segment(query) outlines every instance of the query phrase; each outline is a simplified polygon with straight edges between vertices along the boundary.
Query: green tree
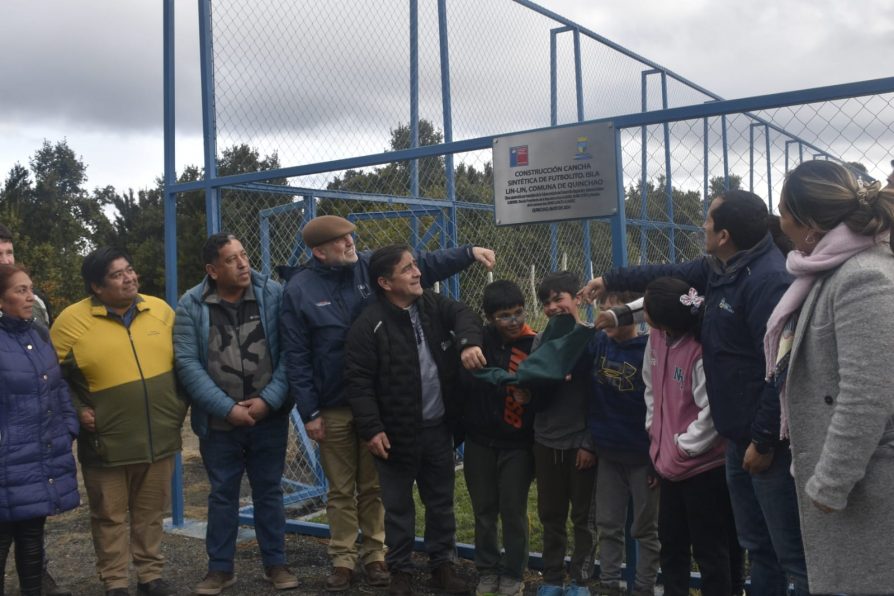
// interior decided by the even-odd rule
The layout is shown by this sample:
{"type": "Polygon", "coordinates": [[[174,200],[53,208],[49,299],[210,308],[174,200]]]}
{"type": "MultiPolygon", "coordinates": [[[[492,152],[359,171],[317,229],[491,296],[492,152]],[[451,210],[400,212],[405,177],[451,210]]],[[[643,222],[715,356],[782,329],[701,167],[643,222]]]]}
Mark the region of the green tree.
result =
{"type": "Polygon", "coordinates": [[[16,235],[17,258],[29,266],[36,283],[56,307],[63,306],[83,296],[83,286],[78,273],[83,255],[96,245],[97,240],[109,237],[112,227],[103,210],[104,205],[100,199],[87,193],[83,186],[86,180],[86,166],[64,140],[52,144],[46,140],[29,161],[30,171],[17,163],[10,171],[5,181],[0,199],[0,212],[16,235]]]}

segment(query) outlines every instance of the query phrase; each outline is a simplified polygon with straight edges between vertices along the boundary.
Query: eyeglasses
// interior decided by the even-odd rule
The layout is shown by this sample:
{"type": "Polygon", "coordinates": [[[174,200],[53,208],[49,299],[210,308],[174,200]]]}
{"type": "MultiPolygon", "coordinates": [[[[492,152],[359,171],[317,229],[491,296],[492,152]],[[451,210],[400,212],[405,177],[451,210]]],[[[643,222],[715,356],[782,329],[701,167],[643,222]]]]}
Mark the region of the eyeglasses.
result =
{"type": "Polygon", "coordinates": [[[525,317],[525,309],[520,309],[511,314],[500,315],[494,316],[494,320],[500,323],[507,324],[514,322],[520,322],[524,321],[525,317]]]}

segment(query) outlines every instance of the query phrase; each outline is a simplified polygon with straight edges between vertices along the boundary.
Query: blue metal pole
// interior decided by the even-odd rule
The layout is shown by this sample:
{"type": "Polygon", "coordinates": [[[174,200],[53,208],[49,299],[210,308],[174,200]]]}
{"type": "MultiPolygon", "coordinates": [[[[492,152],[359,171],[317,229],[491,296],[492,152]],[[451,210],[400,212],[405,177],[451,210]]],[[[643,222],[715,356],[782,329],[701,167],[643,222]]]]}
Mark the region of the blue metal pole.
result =
{"type": "MultiPolygon", "coordinates": [[[[177,275],[176,195],[169,190],[176,182],[175,135],[175,17],[174,0],[165,0],[163,6],[163,95],[164,127],[164,178],[165,182],[164,205],[164,251],[166,300],[173,308],[176,304],[178,296],[177,275]]],[[[172,525],[179,528],[184,526],[184,504],[183,473],[181,455],[177,452],[172,480],[172,525]]]]}
{"type": "MultiPolygon", "coordinates": [[[[418,51],[418,0],[409,0],[410,8],[410,105],[411,112],[410,117],[410,148],[417,148],[419,144],[419,74],[418,51]]],[[[419,161],[414,159],[410,164],[410,196],[419,197],[419,161]]]]}
{"type": "MultiPolygon", "coordinates": [[[[560,28],[550,30],[550,125],[554,127],[558,124],[558,108],[557,104],[558,100],[557,85],[557,35],[562,32],[567,31],[567,28],[560,28]]],[[[558,226],[554,223],[549,224],[550,240],[550,270],[555,272],[558,268],[558,226]]]]}
{"type": "Polygon", "coordinates": [[[577,117],[578,122],[584,121],[584,106],[583,93],[582,70],[581,56],[580,35],[579,29],[575,28],[573,32],[574,58],[576,91],[577,117]]]}
{"type": "Polygon", "coordinates": [[[754,191],[754,127],[757,125],[753,123],[749,126],[749,191],[753,193],[754,191]]]}
{"type": "Polygon", "coordinates": [[[709,194],[710,190],[709,183],[709,125],[708,118],[703,118],[703,177],[704,181],[703,202],[703,214],[706,218],[710,199],[709,194]]]}
{"type": "MultiPolygon", "coordinates": [[[[438,10],[442,93],[444,136],[445,143],[453,142],[452,124],[449,57],[446,0],[438,0],[438,10]]],[[[449,209],[450,217],[449,225],[450,241],[450,246],[454,247],[458,246],[458,228],[454,173],[454,161],[452,153],[445,156],[445,169],[447,198],[450,203],[449,209]]],[[[453,276],[449,281],[449,296],[459,299],[458,276],[453,276]]]]}
{"type": "MultiPolygon", "coordinates": [[[[648,198],[648,185],[647,181],[648,171],[647,167],[648,155],[647,147],[648,145],[648,133],[647,128],[644,124],[641,128],[641,173],[640,194],[641,206],[640,219],[647,222],[648,216],[648,210],[647,206],[648,198]]],[[[643,71],[641,74],[641,108],[643,112],[648,112],[648,76],[653,71],[643,71]]],[[[640,251],[639,262],[641,265],[647,263],[647,252],[648,248],[647,239],[648,230],[645,226],[640,226],[640,251]]]]}
{"type": "MultiPolygon", "coordinates": [[[[583,122],[585,118],[582,72],[580,33],[578,29],[573,30],[574,51],[577,112],[578,122],[583,122]]],[[[587,279],[591,279],[593,270],[592,261],[592,253],[589,220],[585,219],[582,223],[584,266],[584,274],[587,279]]],[[[588,318],[592,319],[593,314],[592,309],[588,307],[587,312],[588,318]]]]}
{"type": "Polygon", "coordinates": [[[260,217],[259,226],[261,253],[262,273],[269,275],[271,270],[270,230],[270,222],[269,217],[264,217],[260,217]]]}
{"type": "Polygon", "coordinates": [[[621,129],[615,128],[616,154],[617,198],[618,212],[611,218],[612,240],[612,253],[613,265],[616,267],[623,267],[627,266],[627,240],[626,229],[625,196],[623,174],[623,165],[621,147],[621,129]]]}
{"type": "MultiPolygon", "coordinates": [[[[666,202],[666,208],[668,216],[668,220],[671,225],[669,228],[669,262],[676,263],[675,229],[673,224],[675,223],[675,214],[673,198],[672,172],[670,146],[669,125],[666,121],[663,125],[663,133],[665,160],[666,202]]],[[[661,72],[662,109],[668,109],[667,83],[667,78],[666,73],[661,72]]]]}
{"type": "Polygon", "coordinates": [[[726,114],[721,115],[722,141],[723,168],[724,176],[724,189],[728,191],[730,187],[729,176],[729,165],[728,150],[727,135],[726,114]]]}
{"type": "Polygon", "coordinates": [[[552,29],[550,33],[550,118],[551,126],[556,126],[558,121],[557,110],[557,34],[564,29],[552,29]]]}
{"type": "Polygon", "coordinates": [[[767,182],[768,194],[767,192],[768,207],[771,213],[773,208],[772,185],[771,153],[770,135],[770,131],[769,127],[765,125],[764,128],[767,175],[767,182]]]}
{"type": "MultiPolygon", "coordinates": [[[[216,120],[214,110],[213,49],[213,41],[211,15],[211,0],[199,0],[200,71],[201,75],[201,94],[203,122],[204,152],[204,178],[207,183],[217,177],[216,136],[216,120]]],[[[205,185],[206,223],[207,233],[210,235],[220,230],[220,223],[219,202],[220,192],[218,188],[210,184],[205,185]]]]}
{"type": "MultiPolygon", "coordinates": [[[[303,196],[304,208],[304,222],[301,229],[311,220],[316,217],[316,203],[313,195],[308,194],[303,196]]],[[[311,257],[312,253],[310,248],[305,246],[305,253],[307,258],[311,257]]],[[[303,243],[301,231],[299,231],[296,238],[296,245],[299,241],[303,243]]]]}

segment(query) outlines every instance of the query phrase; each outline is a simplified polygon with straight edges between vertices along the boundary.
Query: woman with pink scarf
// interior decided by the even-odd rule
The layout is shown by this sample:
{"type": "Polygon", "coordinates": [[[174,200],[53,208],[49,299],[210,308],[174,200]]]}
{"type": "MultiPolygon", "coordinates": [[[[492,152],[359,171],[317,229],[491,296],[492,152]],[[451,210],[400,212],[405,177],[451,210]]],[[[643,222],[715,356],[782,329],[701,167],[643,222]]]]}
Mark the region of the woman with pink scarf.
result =
{"type": "Polygon", "coordinates": [[[786,178],[779,205],[782,229],[796,247],[787,257],[787,268],[796,278],[778,304],[768,322],[765,343],[768,377],[779,387],[782,410],[781,436],[790,438],[810,590],[814,593],[879,594],[894,591],[894,360],[894,255],[888,239],[894,220],[894,189],[881,190],[879,183],[863,184],[846,168],[828,161],[808,161],[795,168],[786,178]]]}

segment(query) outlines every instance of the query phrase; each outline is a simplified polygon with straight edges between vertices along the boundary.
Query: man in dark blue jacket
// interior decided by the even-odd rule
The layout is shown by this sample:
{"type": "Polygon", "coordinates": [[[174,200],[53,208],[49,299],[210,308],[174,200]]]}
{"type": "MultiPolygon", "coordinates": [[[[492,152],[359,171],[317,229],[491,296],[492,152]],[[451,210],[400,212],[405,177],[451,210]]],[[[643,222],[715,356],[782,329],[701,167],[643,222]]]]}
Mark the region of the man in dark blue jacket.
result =
{"type": "MultiPolygon", "coordinates": [[[[364,567],[368,584],[375,586],[389,585],[390,577],[384,564],[384,514],[377,471],[372,456],[359,440],[343,382],[344,348],[349,329],[364,307],[375,301],[375,290],[370,287],[368,266],[371,252],[357,253],[353,239],[354,224],[340,217],[327,215],[318,217],[307,223],[302,232],[304,243],[312,249],[313,258],[301,267],[283,272],[287,282],[283,300],[281,329],[290,391],[304,423],[308,436],[319,443],[321,463],[329,484],[327,512],[331,535],[328,552],[334,568],[326,583],[326,589],[333,592],[348,590],[354,578],[354,569],[359,558],[364,567]],[[363,533],[359,552],[356,541],[358,529],[363,533]]],[[[416,255],[424,288],[461,271],[477,260],[491,270],[495,253],[485,248],[465,246],[416,255]]]]}
{"type": "Polygon", "coordinates": [[[702,330],[703,360],[711,412],[717,432],[728,439],[727,478],[740,543],[750,554],[753,593],[772,596],[785,594],[788,584],[787,574],[793,578],[797,594],[807,594],[806,568],[800,532],[795,489],[790,473],[791,455],[788,443],[779,441],[780,404],[775,388],[765,381],[763,341],[768,317],[791,282],[783,256],[768,231],[769,216],[765,202],[749,191],[733,190],[714,198],[704,223],[706,256],[686,263],[617,269],[589,282],[582,292],[590,300],[609,290],[643,291],[650,281],[661,276],[674,276],[686,280],[707,299],[702,330]]]}

